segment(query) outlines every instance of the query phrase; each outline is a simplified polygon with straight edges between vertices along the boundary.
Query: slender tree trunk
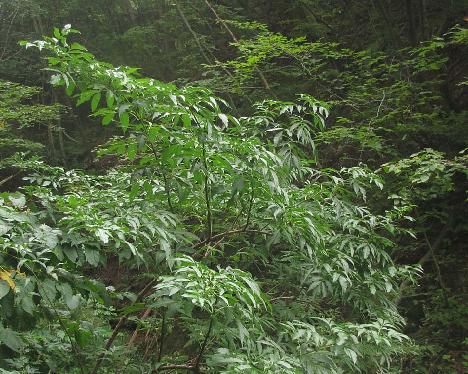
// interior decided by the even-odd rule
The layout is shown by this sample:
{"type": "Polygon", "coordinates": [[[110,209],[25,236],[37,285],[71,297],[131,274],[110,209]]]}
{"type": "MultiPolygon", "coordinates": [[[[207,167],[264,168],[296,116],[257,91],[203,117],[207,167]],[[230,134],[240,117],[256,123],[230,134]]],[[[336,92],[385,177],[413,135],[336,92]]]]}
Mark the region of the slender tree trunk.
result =
{"type": "Polygon", "coordinates": [[[201,54],[207,63],[210,64],[212,63],[205,52],[203,47],[197,35],[193,29],[192,28],[179,5],[176,0],[175,2],[174,0],[174,4],[177,10],[177,11],[186,27],[192,35],[199,49],[201,54]]]}
{"type": "Polygon", "coordinates": [[[373,0],[372,3],[377,12],[379,13],[383,20],[384,26],[385,24],[386,34],[388,35],[388,39],[391,40],[394,45],[394,47],[398,47],[400,43],[399,36],[397,32],[396,32],[385,7],[387,5],[383,3],[383,0],[373,0]]]}
{"type": "Polygon", "coordinates": [[[415,46],[417,42],[417,38],[415,28],[413,11],[412,2],[411,0],[406,0],[406,10],[408,26],[408,38],[412,46],[415,46]]]}
{"type": "Polygon", "coordinates": [[[427,22],[426,17],[427,19],[426,6],[426,0],[420,0],[420,33],[421,37],[420,40],[425,40],[426,38],[426,32],[427,32],[426,28],[427,22]]]}
{"type": "Polygon", "coordinates": [[[67,163],[67,159],[64,145],[63,134],[63,130],[60,126],[58,130],[58,139],[60,152],[63,166],[66,168],[68,167],[67,163]]]}

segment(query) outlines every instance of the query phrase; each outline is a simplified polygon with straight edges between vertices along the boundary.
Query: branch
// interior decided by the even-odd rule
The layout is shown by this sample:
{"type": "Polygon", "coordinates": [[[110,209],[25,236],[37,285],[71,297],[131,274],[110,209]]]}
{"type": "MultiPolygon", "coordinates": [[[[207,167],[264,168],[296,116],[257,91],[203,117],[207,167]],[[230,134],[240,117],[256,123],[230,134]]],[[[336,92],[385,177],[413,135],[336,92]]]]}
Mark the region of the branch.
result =
{"type": "Polygon", "coordinates": [[[211,199],[210,186],[208,172],[208,166],[206,152],[206,146],[203,142],[203,150],[202,148],[203,156],[203,163],[205,171],[204,186],[204,190],[206,203],[207,213],[207,233],[208,239],[206,240],[211,240],[212,234],[213,223],[212,222],[211,199]]]}
{"type": "Polygon", "coordinates": [[[158,356],[158,362],[160,362],[162,357],[163,350],[163,346],[165,334],[166,316],[166,312],[164,312],[164,313],[161,326],[160,336],[160,340],[158,356]]]}
{"type": "Polygon", "coordinates": [[[5,56],[8,44],[8,41],[9,39],[12,26],[16,17],[17,16],[20,9],[20,5],[18,5],[18,6],[13,13],[8,28],[6,32],[6,36],[4,41],[4,45],[2,53],[0,56],[0,61],[2,61],[4,56],[5,56]]]}
{"type": "Polygon", "coordinates": [[[253,233],[266,234],[264,235],[270,234],[270,232],[261,230],[248,229],[246,230],[244,226],[243,228],[236,229],[228,231],[214,235],[207,239],[200,242],[193,247],[195,249],[199,248],[213,241],[215,241],[222,238],[239,233],[253,233]]]}
{"type": "Polygon", "coordinates": [[[19,171],[18,173],[11,175],[7,177],[2,180],[0,180],[0,186],[6,183],[13,178],[20,174],[20,172],[19,171]]]}
{"type": "Polygon", "coordinates": [[[210,60],[206,54],[202,45],[197,35],[193,29],[191,27],[187,19],[181,9],[179,5],[175,0],[174,4],[177,10],[185,25],[189,31],[192,35],[196,43],[199,48],[202,55],[208,64],[211,65],[211,61],[210,60]]]}
{"type": "Polygon", "coordinates": [[[442,289],[447,290],[443,281],[439,263],[435,254],[434,247],[430,242],[427,236],[426,232],[423,233],[425,241],[427,245],[430,250],[430,253],[434,262],[435,267],[437,272],[437,277],[440,285],[442,289]]]}
{"type": "MultiPolygon", "coordinates": [[[[368,123],[366,135],[370,133],[371,127],[371,126],[375,120],[379,117],[380,111],[386,96],[386,93],[384,89],[383,91],[383,95],[381,100],[380,101],[375,117],[370,119],[369,123],[368,123]]],[[[364,141],[361,146],[359,161],[363,160],[362,159],[364,148],[365,146],[364,141]]]]}
{"type": "Polygon", "coordinates": [[[164,185],[165,192],[169,209],[171,213],[174,213],[174,209],[171,198],[170,194],[170,190],[168,180],[166,174],[164,170],[164,167],[161,168],[161,173],[163,177],[164,185]]]}
{"type": "MultiPolygon", "coordinates": [[[[448,220],[443,228],[439,233],[435,241],[431,244],[424,233],[426,245],[427,245],[429,249],[424,255],[418,262],[418,265],[422,266],[428,261],[430,257],[436,258],[434,256],[435,249],[437,250],[441,243],[443,239],[449,230],[452,220],[452,215],[450,215],[448,220]]],[[[403,298],[402,292],[408,287],[410,282],[406,280],[401,283],[399,290],[400,295],[396,301],[396,304],[399,304],[403,298]]]]}
{"type": "MultiPolygon", "coordinates": [[[[240,42],[224,20],[220,17],[214,8],[210,3],[208,0],[205,0],[206,5],[208,6],[214,15],[218,22],[222,23],[221,24],[226,30],[230,36],[233,41],[237,44],[240,42]]],[[[269,84],[264,75],[258,68],[259,67],[254,67],[255,70],[259,76],[266,90],[270,90],[271,89],[269,84]]]]}
{"type": "Polygon", "coordinates": [[[157,370],[171,370],[180,369],[191,370],[195,370],[195,366],[188,364],[175,364],[171,365],[166,365],[158,368],[157,370]]]}
{"type": "MultiPolygon", "coordinates": [[[[166,196],[169,209],[171,213],[174,213],[174,210],[170,194],[169,184],[165,172],[165,166],[161,164],[161,173],[163,177],[164,183],[164,188],[166,196]]],[[[159,158],[153,143],[149,142],[150,147],[156,160],[159,158]]]]}
{"type": "Polygon", "coordinates": [[[334,32],[334,30],[331,26],[331,25],[327,23],[324,19],[314,12],[311,7],[310,7],[305,4],[303,4],[303,8],[307,11],[314,17],[316,21],[322,24],[327,27],[330,31],[334,32]]]}
{"type": "MultiPolygon", "coordinates": [[[[211,316],[207,332],[205,335],[205,337],[200,349],[199,353],[196,358],[193,370],[195,373],[199,373],[199,368],[204,352],[206,349],[208,342],[208,340],[211,334],[214,322],[214,311],[211,316]]],[[[220,296],[217,296],[215,302],[214,301],[214,305],[215,307],[218,301],[219,297],[220,296]]]]}
{"type": "Polygon", "coordinates": [[[254,191],[252,187],[251,189],[251,195],[249,201],[249,206],[247,214],[247,218],[246,223],[244,227],[244,231],[246,231],[250,223],[252,209],[253,207],[254,195],[254,191]]]}
{"type": "MultiPolygon", "coordinates": [[[[98,371],[101,365],[107,350],[109,350],[113,343],[119,331],[124,324],[128,318],[128,314],[123,316],[119,320],[117,324],[114,328],[111,336],[106,343],[104,350],[98,358],[94,368],[91,372],[91,374],[96,374],[98,371]]],[[[131,304],[134,305],[142,299],[145,295],[148,290],[154,285],[155,281],[153,278],[151,281],[147,283],[137,296],[136,300],[131,304]]]]}
{"type": "MultiPolygon", "coordinates": [[[[128,346],[131,347],[134,343],[136,340],[138,336],[138,328],[139,327],[135,328],[134,332],[131,338],[128,343],[128,346]]],[[[140,318],[143,319],[144,319],[149,316],[150,312],[151,314],[151,309],[149,308],[147,308],[144,312],[140,318]]]]}

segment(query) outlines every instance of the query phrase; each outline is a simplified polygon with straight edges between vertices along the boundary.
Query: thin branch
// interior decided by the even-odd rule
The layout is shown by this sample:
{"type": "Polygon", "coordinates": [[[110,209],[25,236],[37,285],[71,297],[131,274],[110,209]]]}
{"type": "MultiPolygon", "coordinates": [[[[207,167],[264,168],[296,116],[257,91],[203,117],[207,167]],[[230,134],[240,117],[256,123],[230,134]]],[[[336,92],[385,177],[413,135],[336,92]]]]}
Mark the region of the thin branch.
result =
{"type": "Polygon", "coordinates": [[[165,171],[164,173],[164,168],[162,168],[161,171],[162,174],[165,187],[165,192],[167,200],[168,205],[171,212],[172,213],[174,213],[174,209],[171,198],[170,193],[169,185],[167,177],[165,171]]]}
{"type": "Polygon", "coordinates": [[[145,335],[145,341],[149,340],[150,341],[146,344],[145,351],[143,356],[143,360],[146,360],[148,356],[148,355],[156,342],[157,338],[156,336],[148,337],[149,333],[149,331],[147,331],[147,333],[145,335]]]}
{"type": "MultiPolygon", "coordinates": [[[[418,265],[422,266],[428,261],[430,257],[433,257],[433,253],[437,250],[448,231],[449,231],[452,220],[452,216],[450,215],[448,220],[443,228],[439,233],[435,241],[431,244],[427,239],[426,243],[430,249],[423,255],[418,262],[418,265]]],[[[399,304],[403,298],[403,291],[409,286],[410,282],[409,280],[406,280],[401,283],[399,290],[399,296],[397,300],[396,299],[396,304],[399,304]]]]}
{"type": "Polygon", "coordinates": [[[7,177],[2,180],[0,180],[0,186],[6,183],[13,178],[20,174],[20,172],[18,172],[14,174],[7,177]]]}
{"type": "Polygon", "coordinates": [[[7,49],[8,42],[10,35],[11,29],[14,21],[19,11],[20,7],[20,5],[18,5],[18,6],[14,12],[13,12],[10,23],[7,30],[2,53],[0,56],[0,61],[2,61],[7,49]]]}
{"type": "Polygon", "coordinates": [[[446,288],[442,278],[441,270],[440,269],[439,262],[435,254],[434,248],[431,244],[427,236],[426,232],[423,233],[423,234],[425,241],[427,245],[430,250],[430,253],[433,259],[434,263],[437,273],[437,277],[440,285],[442,289],[446,290],[446,288]]]}
{"type": "Polygon", "coordinates": [[[172,365],[166,365],[158,368],[157,370],[174,370],[178,369],[187,370],[194,370],[195,368],[195,366],[188,364],[174,364],[172,365]]]}
{"type": "MultiPolygon", "coordinates": [[[[212,65],[213,63],[205,52],[205,48],[208,53],[213,59],[215,64],[218,62],[216,56],[211,52],[209,48],[204,47],[201,42],[196,33],[192,28],[179,5],[175,0],[174,4],[185,25],[189,31],[192,35],[196,43],[199,48],[201,53],[208,65],[212,65]]],[[[220,64],[221,69],[231,78],[233,78],[232,73],[222,64],[220,64]]],[[[234,101],[229,91],[225,91],[229,99],[232,106],[237,109],[234,101]]]]}
{"type": "MultiPolygon", "coordinates": [[[[380,111],[386,96],[386,93],[384,89],[383,91],[383,95],[381,100],[380,101],[375,117],[370,119],[367,129],[367,135],[369,134],[371,127],[371,126],[375,120],[379,117],[380,111]]],[[[364,142],[361,146],[359,160],[361,162],[364,149],[364,142]]]]}
{"type": "Polygon", "coordinates": [[[164,342],[165,333],[166,317],[166,312],[164,312],[164,313],[161,326],[160,337],[159,341],[160,340],[158,356],[158,362],[160,362],[162,357],[164,342]]]}
{"type": "MultiPolygon", "coordinates": [[[[208,343],[208,340],[212,332],[214,321],[214,315],[211,316],[208,328],[198,354],[191,362],[194,362],[194,364],[185,364],[165,365],[158,368],[152,372],[156,373],[159,371],[166,370],[180,369],[191,370],[195,373],[200,373],[199,367],[208,343]]],[[[162,354],[162,349],[160,345],[160,350],[159,354],[158,361],[160,361],[162,354]]],[[[215,305],[217,304],[218,298],[217,298],[214,304],[215,305]]],[[[163,321],[164,324],[164,318],[163,321]]]]}
{"type": "Polygon", "coordinates": [[[250,223],[252,208],[253,208],[254,194],[254,190],[255,189],[251,188],[251,195],[249,201],[249,207],[247,213],[247,218],[246,223],[244,227],[244,231],[246,231],[250,223]]]}
{"type": "MultiPolygon", "coordinates": [[[[136,340],[138,336],[138,327],[136,327],[134,332],[131,338],[128,343],[128,346],[131,347],[134,343],[136,340]]],[[[149,316],[150,312],[151,314],[151,309],[149,308],[147,308],[144,312],[140,318],[143,319],[144,319],[149,316]]]]}
{"type": "MultiPolygon", "coordinates": [[[[111,336],[106,343],[104,350],[98,358],[93,370],[92,369],[91,374],[97,374],[98,371],[101,365],[107,350],[109,350],[113,343],[119,331],[124,324],[128,318],[128,313],[120,318],[117,324],[114,328],[111,336]]],[[[146,284],[144,288],[140,292],[132,305],[134,305],[142,299],[150,288],[154,285],[155,281],[153,278],[151,281],[146,284]]]]}
{"type": "Polygon", "coordinates": [[[307,11],[314,17],[316,21],[322,24],[328,28],[329,30],[333,32],[334,30],[331,25],[327,23],[324,19],[313,11],[311,7],[310,7],[305,4],[303,4],[303,8],[307,11]]]}
{"type": "Polygon", "coordinates": [[[267,231],[257,230],[251,229],[253,230],[247,229],[246,231],[245,226],[241,228],[232,230],[221,233],[214,235],[209,239],[204,240],[196,244],[193,248],[196,249],[201,247],[213,241],[232,235],[239,233],[255,233],[264,234],[266,235],[271,233],[267,231]]]}
{"type": "MultiPolygon", "coordinates": [[[[169,185],[167,177],[164,171],[165,169],[164,165],[161,165],[161,172],[163,177],[164,183],[164,188],[168,205],[169,209],[171,213],[174,213],[174,209],[171,198],[170,193],[169,185]]],[[[154,156],[156,160],[159,158],[155,148],[152,142],[149,142],[150,147],[154,156]]]]}
{"type": "MultiPolygon", "coordinates": [[[[64,322],[61,316],[56,307],[55,303],[51,300],[46,292],[44,292],[43,295],[55,313],[58,321],[61,327],[68,338],[71,346],[79,360],[82,360],[82,355],[76,343],[76,339],[72,339],[71,335],[64,322]]],[[[31,271],[33,275],[36,279],[38,286],[42,284],[39,279],[35,271],[31,267],[26,264],[27,268],[31,271]]],[[[85,374],[84,368],[81,362],[79,362],[79,367],[82,374],[85,374]]]]}
{"type": "Polygon", "coordinates": [[[280,297],[270,298],[270,301],[283,300],[288,300],[297,298],[297,296],[278,296],[280,297]]]}
{"type": "MultiPolygon", "coordinates": [[[[224,20],[220,17],[214,8],[208,0],[205,0],[206,5],[207,5],[214,15],[218,22],[222,23],[221,24],[225,29],[228,33],[233,41],[237,44],[240,42],[224,20]]],[[[255,66],[254,68],[257,73],[259,76],[266,90],[270,90],[271,89],[269,84],[263,73],[255,66]]]]}
{"type": "Polygon", "coordinates": [[[185,25],[189,31],[192,35],[202,55],[208,64],[211,65],[211,61],[210,60],[206,54],[202,45],[197,35],[190,25],[182,10],[177,2],[178,1],[174,1],[174,4],[177,10],[185,25]]]}
{"type": "Polygon", "coordinates": [[[217,247],[224,239],[224,237],[222,237],[222,238],[218,240],[218,241],[213,244],[209,246],[207,246],[207,248],[203,257],[206,258],[210,253],[210,249],[213,248],[217,247]]]}
{"type": "MultiPolygon", "coordinates": [[[[208,329],[203,342],[200,348],[200,350],[195,361],[194,368],[194,372],[199,372],[199,368],[202,358],[207,346],[209,337],[210,337],[213,328],[214,320],[214,312],[211,316],[209,324],[208,329]]],[[[219,297],[217,297],[214,303],[214,306],[216,306],[219,297]]]]}
{"type": "Polygon", "coordinates": [[[77,140],[72,137],[62,128],[58,131],[61,131],[67,138],[76,143],[78,143],[78,140],[77,140]]]}
{"type": "Polygon", "coordinates": [[[206,151],[206,146],[203,142],[203,150],[202,148],[203,156],[203,163],[205,171],[204,185],[205,199],[207,211],[207,240],[211,241],[213,224],[212,221],[211,201],[210,192],[210,187],[208,171],[208,167],[206,151]]]}

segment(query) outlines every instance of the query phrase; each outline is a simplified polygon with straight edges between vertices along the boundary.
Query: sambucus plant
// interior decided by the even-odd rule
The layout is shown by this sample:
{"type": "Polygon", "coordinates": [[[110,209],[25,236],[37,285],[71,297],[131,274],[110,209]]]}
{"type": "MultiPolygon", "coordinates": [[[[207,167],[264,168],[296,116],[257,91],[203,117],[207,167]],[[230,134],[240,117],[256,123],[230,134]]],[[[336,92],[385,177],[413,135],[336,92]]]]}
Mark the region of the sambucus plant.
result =
{"type": "MultiPolygon", "coordinates": [[[[80,44],[67,41],[68,34],[77,33],[69,25],[53,31],[55,36],[24,45],[47,50],[53,85],[64,85],[68,94],[76,98],[78,106],[89,101],[93,116],[100,117],[104,126],[115,124],[122,132],[99,149],[100,155],[114,155],[117,165],[101,177],[46,166],[38,161],[19,160],[17,164],[34,170],[22,195],[5,195],[0,206],[2,272],[1,299],[2,342],[18,354],[28,352],[28,365],[38,371],[113,373],[115,367],[124,367],[127,372],[156,372],[169,369],[223,373],[340,373],[348,371],[374,372],[400,365],[396,359],[411,343],[399,330],[404,323],[395,306],[401,281],[413,281],[418,268],[396,265],[388,254],[394,245],[391,239],[405,210],[397,208],[376,215],[366,205],[366,191],[383,188],[381,178],[362,165],[337,170],[316,168],[314,136],[323,129],[328,110],[326,104],[309,96],[300,96],[297,103],[270,100],[257,104],[255,116],[238,118],[228,114],[229,106],[206,89],[190,86],[181,88],[139,76],[136,69],[101,63],[80,44]],[[111,257],[116,257],[132,283],[130,289],[116,291],[93,279],[111,257]],[[69,344],[61,351],[40,339],[37,332],[49,318],[60,324],[49,324],[51,330],[62,331],[69,344]],[[36,318],[26,326],[13,324],[10,313],[24,313],[36,318]],[[66,363],[60,357],[65,349],[72,349],[74,361],[66,363]],[[93,321],[100,327],[92,331],[86,323],[93,321]]],[[[4,363],[13,369],[18,366],[24,355],[4,363]]]]}

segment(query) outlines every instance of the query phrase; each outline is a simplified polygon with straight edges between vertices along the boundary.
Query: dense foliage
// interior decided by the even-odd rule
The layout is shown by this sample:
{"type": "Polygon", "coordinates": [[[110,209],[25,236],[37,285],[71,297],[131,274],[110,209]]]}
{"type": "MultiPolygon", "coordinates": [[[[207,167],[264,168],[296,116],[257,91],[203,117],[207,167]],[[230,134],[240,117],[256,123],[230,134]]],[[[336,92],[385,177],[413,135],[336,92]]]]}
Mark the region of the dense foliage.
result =
{"type": "Polygon", "coordinates": [[[466,364],[466,238],[467,143],[466,78],[463,57],[468,45],[467,30],[460,26],[463,2],[447,5],[444,24],[435,16],[438,1],[402,2],[398,8],[385,1],[344,2],[300,1],[263,3],[258,1],[198,2],[100,1],[75,0],[65,3],[49,1],[5,2],[0,5],[4,46],[0,48],[0,316],[0,373],[154,373],[158,372],[231,373],[462,373],[466,364]],[[353,23],[360,16],[363,26],[353,23]]]}

